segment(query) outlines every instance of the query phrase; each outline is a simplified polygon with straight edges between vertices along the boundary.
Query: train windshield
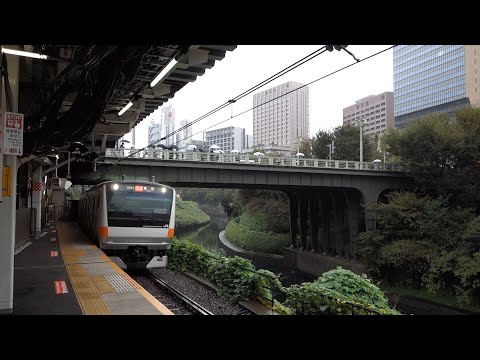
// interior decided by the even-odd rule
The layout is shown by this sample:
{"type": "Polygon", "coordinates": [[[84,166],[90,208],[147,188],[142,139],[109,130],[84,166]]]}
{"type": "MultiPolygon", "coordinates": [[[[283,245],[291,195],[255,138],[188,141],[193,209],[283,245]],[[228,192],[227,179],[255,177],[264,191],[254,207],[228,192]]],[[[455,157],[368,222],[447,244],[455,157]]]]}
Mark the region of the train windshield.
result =
{"type": "Polygon", "coordinates": [[[134,184],[114,184],[106,185],[106,199],[108,214],[108,226],[136,227],[169,227],[170,219],[173,197],[173,193],[172,189],[161,186],[157,186],[134,184]]]}

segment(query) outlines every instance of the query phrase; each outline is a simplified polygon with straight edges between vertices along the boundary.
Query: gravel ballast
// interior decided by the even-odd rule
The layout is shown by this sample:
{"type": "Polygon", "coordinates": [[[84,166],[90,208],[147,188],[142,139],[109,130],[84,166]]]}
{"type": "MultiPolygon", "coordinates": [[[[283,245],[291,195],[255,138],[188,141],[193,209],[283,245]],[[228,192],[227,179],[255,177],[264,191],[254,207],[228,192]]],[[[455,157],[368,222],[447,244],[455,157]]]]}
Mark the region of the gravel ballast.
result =
{"type": "Polygon", "coordinates": [[[162,279],[167,283],[216,315],[235,315],[245,310],[244,308],[228,299],[225,297],[221,297],[214,292],[203,285],[184,274],[167,268],[157,269],[151,270],[152,273],[162,279]]]}

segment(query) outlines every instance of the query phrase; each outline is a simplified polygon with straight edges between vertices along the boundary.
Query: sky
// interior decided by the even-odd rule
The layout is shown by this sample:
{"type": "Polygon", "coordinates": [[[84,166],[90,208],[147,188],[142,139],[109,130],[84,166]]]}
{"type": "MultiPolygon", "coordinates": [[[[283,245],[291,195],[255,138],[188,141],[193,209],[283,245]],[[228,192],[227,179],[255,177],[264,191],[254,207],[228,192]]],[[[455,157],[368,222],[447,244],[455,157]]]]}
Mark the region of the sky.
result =
{"type": "MultiPolygon", "coordinates": [[[[206,70],[204,74],[178,91],[163,107],[171,105],[175,110],[176,125],[178,129],[180,120],[194,120],[247,90],[318,49],[324,45],[238,45],[234,51],[226,52],[225,58],[220,61],[216,61],[214,67],[206,70]]],[[[343,108],[350,106],[363,97],[393,90],[393,50],[391,49],[371,58],[309,85],[310,121],[310,138],[320,130],[328,130],[343,124],[343,108]]],[[[244,127],[247,134],[253,134],[253,112],[249,111],[232,119],[231,116],[252,108],[253,104],[253,94],[290,81],[306,84],[343,67],[356,62],[347,52],[334,50],[325,52],[233,104],[193,125],[193,139],[203,139],[202,131],[211,126],[210,130],[230,126],[244,127]]],[[[160,118],[161,107],[135,127],[135,145],[137,149],[148,145],[148,130],[152,117],[160,118]]],[[[390,45],[350,45],[346,48],[360,60],[390,47],[390,45]]],[[[123,138],[132,141],[131,132],[123,138]]]]}

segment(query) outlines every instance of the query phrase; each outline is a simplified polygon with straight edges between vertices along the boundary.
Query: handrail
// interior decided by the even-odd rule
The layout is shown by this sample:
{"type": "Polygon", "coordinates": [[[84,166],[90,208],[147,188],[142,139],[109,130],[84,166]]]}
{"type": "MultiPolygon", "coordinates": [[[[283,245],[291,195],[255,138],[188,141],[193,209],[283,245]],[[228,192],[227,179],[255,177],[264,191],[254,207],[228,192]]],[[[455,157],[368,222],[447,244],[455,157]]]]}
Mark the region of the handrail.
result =
{"type": "Polygon", "coordinates": [[[105,155],[106,158],[130,159],[135,161],[137,159],[152,159],[160,161],[178,161],[195,162],[199,161],[220,163],[257,165],[285,167],[319,168],[334,169],[357,170],[405,172],[406,168],[402,165],[365,162],[338,160],[303,158],[277,157],[265,156],[258,156],[239,154],[218,154],[206,152],[184,152],[156,149],[143,150],[135,153],[130,157],[130,150],[121,150],[107,149],[105,155]]]}

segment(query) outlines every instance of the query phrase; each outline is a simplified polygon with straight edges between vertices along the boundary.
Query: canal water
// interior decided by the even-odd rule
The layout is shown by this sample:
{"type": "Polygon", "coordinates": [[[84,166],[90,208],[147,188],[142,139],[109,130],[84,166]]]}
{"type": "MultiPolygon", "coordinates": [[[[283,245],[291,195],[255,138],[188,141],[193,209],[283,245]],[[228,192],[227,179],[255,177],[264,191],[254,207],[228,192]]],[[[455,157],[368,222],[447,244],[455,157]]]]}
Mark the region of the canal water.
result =
{"type": "MultiPolygon", "coordinates": [[[[178,231],[176,238],[180,240],[187,240],[201,245],[208,250],[217,252],[224,248],[219,239],[219,233],[225,229],[229,219],[223,214],[213,214],[209,213],[211,220],[209,224],[197,229],[189,231],[178,231]]],[[[237,255],[251,260],[257,269],[264,269],[280,275],[283,285],[288,287],[294,284],[300,284],[304,282],[310,282],[316,279],[316,277],[299,271],[290,267],[283,265],[283,261],[276,259],[268,259],[264,257],[248,256],[237,253],[237,255]]],[[[227,251],[227,255],[232,255],[232,251],[227,251]]],[[[202,208],[203,211],[207,210],[202,208]]]]}

